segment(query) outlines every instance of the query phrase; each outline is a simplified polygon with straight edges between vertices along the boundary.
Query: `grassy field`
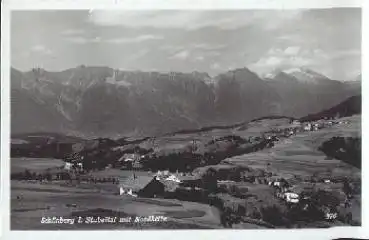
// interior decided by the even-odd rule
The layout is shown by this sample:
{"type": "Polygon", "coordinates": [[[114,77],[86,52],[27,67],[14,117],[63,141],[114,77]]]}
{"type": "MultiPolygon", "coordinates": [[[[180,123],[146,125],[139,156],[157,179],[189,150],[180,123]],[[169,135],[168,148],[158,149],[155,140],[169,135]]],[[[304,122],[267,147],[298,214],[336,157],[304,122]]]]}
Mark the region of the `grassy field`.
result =
{"type": "Polygon", "coordinates": [[[97,209],[104,209],[104,211],[109,211],[118,212],[122,215],[133,216],[147,216],[156,215],[168,217],[168,222],[147,224],[146,226],[123,224],[112,224],[108,225],[104,224],[94,225],[93,229],[113,229],[146,228],[150,229],[173,228],[220,228],[219,212],[214,208],[204,204],[174,200],[158,199],[134,198],[127,196],[118,196],[111,194],[105,194],[87,189],[82,189],[78,187],[73,187],[61,186],[57,184],[44,184],[15,181],[11,181],[11,230],[41,229],[49,230],[56,229],[89,229],[93,226],[86,224],[41,224],[40,221],[42,217],[62,216],[66,217],[74,215],[84,211],[91,212],[91,216],[97,216],[93,212],[97,209]]]}
{"type": "Polygon", "coordinates": [[[11,158],[11,173],[16,173],[23,172],[27,169],[32,172],[38,172],[53,168],[59,168],[64,166],[64,162],[63,161],[58,159],[40,158],[11,158]]]}
{"type": "Polygon", "coordinates": [[[361,174],[360,170],[336,159],[327,159],[325,154],[317,149],[324,142],[335,136],[357,136],[360,129],[358,115],[348,119],[351,123],[344,125],[337,125],[333,127],[314,132],[303,132],[277,142],[273,148],[267,149],[257,152],[234,157],[225,160],[225,162],[237,165],[264,169],[275,174],[285,176],[290,176],[294,175],[301,176],[311,176],[315,174],[322,176],[325,174],[336,176],[346,176],[356,178],[360,178],[361,174]]]}

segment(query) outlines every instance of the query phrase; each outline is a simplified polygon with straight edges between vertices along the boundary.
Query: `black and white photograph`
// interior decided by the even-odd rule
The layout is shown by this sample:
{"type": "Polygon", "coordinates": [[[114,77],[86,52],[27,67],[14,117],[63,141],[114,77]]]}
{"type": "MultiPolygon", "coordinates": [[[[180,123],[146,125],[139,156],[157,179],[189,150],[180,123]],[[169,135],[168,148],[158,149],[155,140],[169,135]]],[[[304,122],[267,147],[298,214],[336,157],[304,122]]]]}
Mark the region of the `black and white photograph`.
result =
{"type": "Polygon", "coordinates": [[[256,230],[279,229],[313,229],[362,226],[361,88],[362,74],[362,8],[333,7],[328,8],[264,9],[55,9],[11,10],[10,15],[10,145],[9,175],[10,181],[10,230],[154,230],[233,229],[256,230]]]}

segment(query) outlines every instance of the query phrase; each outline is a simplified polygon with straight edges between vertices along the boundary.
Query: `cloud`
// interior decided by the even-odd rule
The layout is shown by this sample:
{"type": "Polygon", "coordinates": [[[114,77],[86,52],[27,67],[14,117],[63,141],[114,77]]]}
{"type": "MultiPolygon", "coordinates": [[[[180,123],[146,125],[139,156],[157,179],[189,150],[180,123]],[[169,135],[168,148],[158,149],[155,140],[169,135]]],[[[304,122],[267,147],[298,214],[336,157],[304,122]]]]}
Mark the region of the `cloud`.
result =
{"type": "Polygon", "coordinates": [[[196,44],[192,44],[191,47],[196,49],[207,50],[219,50],[224,48],[228,46],[225,44],[217,44],[201,43],[194,43],[196,44]]]}
{"type": "Polygon", "coordinates": [[[177,52],[184,49],[184,46],[180,45],[182,46],[178,45],[163,45],[158,48],[161,50],[162,50],[170,52],[177,52]]]}
{"type": "Polygon", "coordinates": [[[257,61],[249,66],[253,70],[261,74],[265,74],[275,70],[276,69],[280,69],[294,67],[303,67],[301,66],[309,67],[309,66],[322,64],[329,59],[328,55],[321,49],[303,49],[299,46],[291,46],[284,49],[278,48],[270,48],[266,55],[262,57],[257,61]]]}
{"type": "Polygon", "coordinates": [[[149,11],[145,10],[137,11],[97,10],[95,11],[91,11],[89,15],[89,21],[96,25],[105,26],[124,26],[136,28],[144,27],[167,28],[179,28],[191,30],[207,27],[217,27],[223,29],[236,29],[240,27],[253,25],[254,24],[262,25],[267,29],[274,29],[279,27],[285,23],[299,17],[302,10],[270,11],[272,10],[252,10],[204,11],[186,10],[182,11],[176,10],[165,10],[149,11]]]}
{"type": "Polygon", "coordinates": [[[128,38],[116,38],[104,39],[100,37],[91,38],[80,36],[72,36],[64,38],[67,41],[78,44],[93,43],[104,43],[117,44],[136,43],[140,43],[145,41],[156,40],[160,40],[164,38],[163,36],[155,35],[140,35],[140,36],[128,38]]]}
{"type": "Polygon", "coordinates": [[[361,50],[357,49],[350,49],[352,50],[348,50],[336,51],[333,55],[332,53],[332,58],[346,58],[355,57],[360,58],[362,53],[361,54],[361,50]]]}
{"type": "Polygon", "coordinates": [[[165,38],[163,36],[155,35],[141,35],[136,37],[130,38],[115,38],[106,40],[107,43],[119,44],[130,43],[138,43],[151,40],[161,40],[165,38]]]}
{"type": "Polygon", "coordinates": [[[147,49],[143,49],[141,50],[129,57],[130,60],[135,60],[143,57],[147,55],[150,51],[147,49]]]}
{"type": "Polygon", "coordinates": [[[284,51],[285,54],[291,56],[297,55],[299,53],[300,49],[300,47],[296,46],[292,46],[294,47],[287,47],[284,51]]]}
{"type": "Polygon", "coordinates": [[[218,70],[220,67],[219,63],[214,63],[210,65],[210,68],[213,70],[218,70]]]}
{"type": "Polygon", "coordinates": [[[51,50],[45,46],[43,45],[35,45],[33,46],[32,46],[30,50],[31,52],[45,55],[51,55],[53,54],[52,50],[51,50]]]}
{"type": "Polygon", "coordinates": [[[173,59],[186,60],[188,57],[189,59],[190,54],[191,53],[187,50],[182,50],[184,51],[181,51],[177,53],[171,57],[169,57],[173,59]]]}
{"type": "Polygon", "coordinates": [[[99,37],[92,38],[88,38],[80,36],[74,36],[76,37],[71,37],[63,38],[67,41],[78,44],[95,43],[99,43],[103,40],[99,37]]]}
{"type": "Polygon", "coordinates": [[[83,29],[67,29],[63,31],[62,30],[61,35],[68,36],[76,35],[80,35],[85,33],[85,30],[83,29]]]}
{"type": "Polygon", "coordinates": [[[204,56],[197,56],[196,58],[195,56],[195,61],[204,61],[205,57],[204,59],[204,56]]]}

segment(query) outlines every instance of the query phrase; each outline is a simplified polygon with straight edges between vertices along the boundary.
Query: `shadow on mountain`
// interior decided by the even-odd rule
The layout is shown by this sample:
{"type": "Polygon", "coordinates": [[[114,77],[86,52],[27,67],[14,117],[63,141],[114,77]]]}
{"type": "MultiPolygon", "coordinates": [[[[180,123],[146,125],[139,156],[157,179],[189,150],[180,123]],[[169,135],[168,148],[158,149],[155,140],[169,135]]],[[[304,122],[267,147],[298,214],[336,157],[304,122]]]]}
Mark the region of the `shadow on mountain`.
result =
{"type": "Polygon", "coordinates": [[[320,119],[329,118],[327,119],[335,118],[348,117],[356,114],[360,114],[361,112],[361,95],[357,95],[349,98],[348,99],[333,107],[315,114],[308,115],[300,119],[302,121],[315,121],[320,119]]]}

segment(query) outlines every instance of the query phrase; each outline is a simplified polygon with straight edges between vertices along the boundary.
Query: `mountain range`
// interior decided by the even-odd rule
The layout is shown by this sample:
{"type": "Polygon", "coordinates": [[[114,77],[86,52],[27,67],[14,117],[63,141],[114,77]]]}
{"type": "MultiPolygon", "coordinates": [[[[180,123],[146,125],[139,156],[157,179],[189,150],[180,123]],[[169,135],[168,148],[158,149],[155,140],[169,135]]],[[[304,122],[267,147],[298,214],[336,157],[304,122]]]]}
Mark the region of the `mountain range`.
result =
{"type": "Polygon", "coordinates": [[[81,66],[58,72],[50,72],[43,69],[34,69],[25,73],[11,68],[11,134],[39,132],[56,132],[84,137],[110,137],[156,135],[174,131],[216,125],[223,125],[246,121],[269,115],[281,115],[295,117],[301,117],[327,109],[350,97],[361,94],[361,78],[350,82],[333,80],[321,74],[305,68],[299,68],[273,72],[263,78],[246,68],[232,70],[213,77],[201,72],[184,73],[176,72],[166,73],[116,70],[108,67],[94,67],[81,66]]]}

